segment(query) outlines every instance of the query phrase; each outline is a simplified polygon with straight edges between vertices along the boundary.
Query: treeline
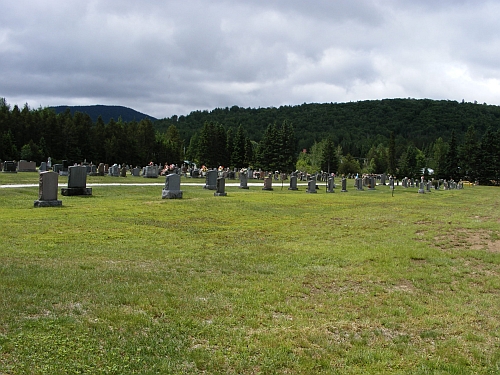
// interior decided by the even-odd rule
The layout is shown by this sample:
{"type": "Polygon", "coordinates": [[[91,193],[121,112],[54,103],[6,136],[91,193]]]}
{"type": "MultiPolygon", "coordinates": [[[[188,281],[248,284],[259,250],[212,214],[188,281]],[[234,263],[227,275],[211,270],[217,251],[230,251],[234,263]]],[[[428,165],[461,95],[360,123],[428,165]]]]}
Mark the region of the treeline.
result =
{"type": "Polygon", "coordinates": [[[310,149],[313,144],[331,136],[334,144],[341,146],[344,152],[358,157],[365,156],[373,145],[388,144],[391,132],[395,137],[397,151],[399,155],[411,144],[420,149],[427,148],[440,137],[448,143],[454,130],[458,142],[462,142],[470,125],[474,126],[479,137],[490,127],[497,130],[500,126],[500,107],[491,105],[464,102],[408,99],[386,99],[380,100],[341,103],[307,104],[266,108],[242,108],[237,106],[213,109],[212,111],[195,111],[185,116],[174,116],[157,121],[154,127],[163,131],[173,124],[177,127],[182,138],[188,140],[207,122],[221,123],[226,129],[242,125],[250,139],[259,142],[269,124],[280,124],[288,120],[294,128],[297,139],[297,150],[310,149]]]}
{"type": "Polygon", "coordinates": [[[112,119],[106,124],[100,116],[95,123],[88,114],[79,112],[72,114],[69,109],[62,113],[56,114],[53,109],[48,108],[30,109],[27,104],[20,110],[16,104],[12,109],[5,99],[0,98],[0,160],[29,160],[39,162],[46,160],[50,156],[54,162],[66,159],[72,162],[84,162],[124,163],[132,165],[144,166],[151,161],[159,162],[168,160],[172,163],[180,164],[182,160],[182,149],[183,143],[175,125],[163,132],[159,132],[155,129],[152,121],[146,118],[140,121],[123,122],[120,118],[116,121],[112,119]]]}
{"type": "Polygon", "coordinates": [[[111,163],[123,163],[142,166],[150,162],[180,164],[186,159],[211,168],[221,166],[233,168],[248,167],[289,172],[296,169],[312,172],[327,171],[341,174],[362,173],[389,173],[401,178],[433,173],[433,177],[478,180],[483,183],[498,183],[500,179],[500,107],[490,105],[444,101],[400,99],[337,104],[307,104],[277,108],[247,109],[236,107],[193,112],[187,116],[173,117],[153,122],[148,119],[127,122],[111,119],[107,124],[99,117],[94,123],[88,114],[68,111],[58,114],[47,108],[31,109],[26,105],[21,109],[8,105],[4,99],[0,99],[0,160],[24,159],[39,162],[51,156],[53,160],[87,161],[111,163]]]}

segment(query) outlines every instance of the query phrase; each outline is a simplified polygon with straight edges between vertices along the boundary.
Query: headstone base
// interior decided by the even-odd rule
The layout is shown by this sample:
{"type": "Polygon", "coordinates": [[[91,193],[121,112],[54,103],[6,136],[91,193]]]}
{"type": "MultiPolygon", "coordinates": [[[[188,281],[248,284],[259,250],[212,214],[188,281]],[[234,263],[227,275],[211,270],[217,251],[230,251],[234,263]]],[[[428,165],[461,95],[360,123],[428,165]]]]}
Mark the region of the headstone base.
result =
{"type": "Polygon", "coordinates": [[[341,190],[342,193],[349,192],[346,190],[341,190]]]}
{"type": "Polygon", "coordinates": [[[61,194],[64,196],[75,196],[82,195],[87,196],[92,195],[92,188],[62,188],[61,190],[61,194]]]}
{"type": "Polygon", "coordinates": [[[204,184],[203,189],[213,190],[217,190],[217,186],[215,185],[205,185],[204,184]]]}
{"type": "Polygon", "coordinates": [[[163,189],[162,192],[162,199],[182,199],[183,193],[183,191],[179,190],[169,190],[163,189]]]}
{"type": "Polygon", "coordinates": [[[35,200],[34,203],[34,207],[51,207],[62,206],[62,201],[60,200],[35,200]]]}
{"type": "Polygon", "coordinates": [[[325,191],[328,193],[333,193],[336,191],[332,189],[330,190],[325,191]]]}
{"type": "Polygon", "coordinates": [[[227,196],[227,193],[226,192],[222,193],[216,193],[218,192],[214,193],[214,196],[227,196]]]}
{"type": "Polygon", "coordinates": [[[289,187],[288,190],[296,191],[299,190],[299,189],[295,187],[296,188],[289,187]]]}
{"type": "Polygon", "coordinates": [[[240,189],[249,189],[249,186],[239,186],[240,189]]]}
{"type": "Polygon", "coordinates": [[[274,191],[273,190],[273,188],[264,188],[266,187],[262,188],[262,190],[274,191]]]}
{"type": "Polygon", "coordinates": [[[425,190],[424,189],[420,189],[419,188],[418,193],[423,194],[425,193],[425,190]]]}

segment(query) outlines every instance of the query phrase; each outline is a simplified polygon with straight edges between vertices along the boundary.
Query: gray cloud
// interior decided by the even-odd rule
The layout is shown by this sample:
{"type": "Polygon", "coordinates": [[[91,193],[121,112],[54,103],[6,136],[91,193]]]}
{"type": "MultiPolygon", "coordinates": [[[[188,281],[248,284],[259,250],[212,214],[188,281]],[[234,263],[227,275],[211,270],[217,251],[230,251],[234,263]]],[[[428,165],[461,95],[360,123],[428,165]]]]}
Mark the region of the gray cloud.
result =
{"type": "Polygon", "coordinates": [[[29,103],[32,107],[55,105],[114,104],[125,105],[160,118],[199,109],[230,106],[259,107],[300,104],[306,102],[338,102],[399,97],[409,97],[477,101],[499,104],[500,85],[499,76],[500,27],[494,17],[500,12],[500,4],[495,1],[395,1],[339,1],[319,0],[312,2],[288,0],[210,1],[165,1],[95,0],[87,2],[52,0],[44,2],[22,0],[4,4],[0,18],[0,95],[13,104],[29,103]]]}

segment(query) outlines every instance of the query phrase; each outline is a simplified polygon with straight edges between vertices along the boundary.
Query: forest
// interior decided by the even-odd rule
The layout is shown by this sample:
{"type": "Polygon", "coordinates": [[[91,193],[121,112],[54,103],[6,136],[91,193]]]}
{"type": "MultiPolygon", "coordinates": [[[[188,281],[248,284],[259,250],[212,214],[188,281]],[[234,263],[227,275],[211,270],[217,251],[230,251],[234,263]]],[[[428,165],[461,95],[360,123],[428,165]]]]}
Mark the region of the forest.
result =
{"type": "Polygon", "coordinates": [[[389,173],[401,178],[429,174],[439,178],[472,179],[489,184],[497,184],[500,179],[500,107],[486,104],[426,99],[390,99],[344,103],[305,104],[275,108],[243,108],[235,106],[204,111],[195,111],[185,116],[177,116],[156,120],[146,117],[139,121],[123,121],[122,117],[104,122],[101,116],[94,121],[89,114],[67,109],[59,114],[52,108],[31,109],[27,104],[21,108],[9,105],[5,99],[0,98],[0,160],[32,160],[38,163],[49,156],[54,160],[87,161],[136,165],[142,166],[149,162],[178,164],[188,160],[209,167],[224,166],[234,168],[250,166],[267,170],[281,170],[289,172],[295,168],[312,172],[322,170],[341,174],[358,173],[389,173]]]}

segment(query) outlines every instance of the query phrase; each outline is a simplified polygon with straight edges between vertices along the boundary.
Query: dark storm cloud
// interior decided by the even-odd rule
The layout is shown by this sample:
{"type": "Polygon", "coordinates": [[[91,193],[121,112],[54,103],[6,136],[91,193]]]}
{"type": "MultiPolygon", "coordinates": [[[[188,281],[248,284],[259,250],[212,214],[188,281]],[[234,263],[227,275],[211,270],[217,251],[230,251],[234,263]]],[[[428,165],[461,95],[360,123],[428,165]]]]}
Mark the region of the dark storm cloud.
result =
{"type": "Polygon", "coordinates": [[[27,102],[33,107],[64,104],[114,104],[125,105],[157,117],[188,113],[192,110],[237,105],[247,107],[291,105],[307,102],[336,102],[394,97],[427,97],[436,99],[469,100],[497,104],[500,92],[499,71],[500,31],[495,18],[500,10],[497,1],[336,1],[320,0],[311,2],[288,0],[266,1],[140,1],[97,0],[85,2],[52,0],[43,2],[21,0],[4,4],[0,17],[0,95],[16,105],[27,102]]]}

